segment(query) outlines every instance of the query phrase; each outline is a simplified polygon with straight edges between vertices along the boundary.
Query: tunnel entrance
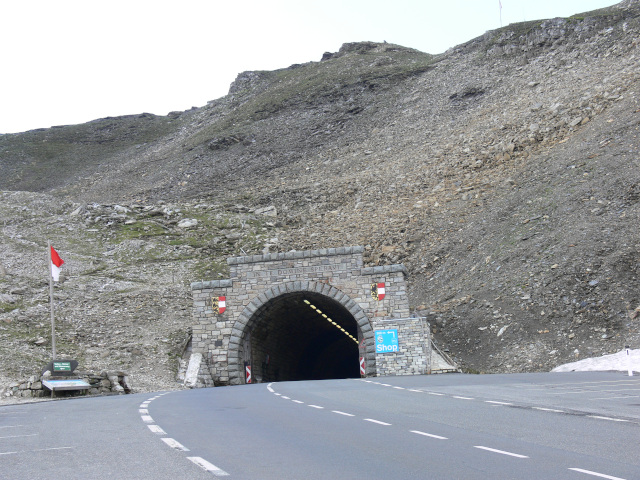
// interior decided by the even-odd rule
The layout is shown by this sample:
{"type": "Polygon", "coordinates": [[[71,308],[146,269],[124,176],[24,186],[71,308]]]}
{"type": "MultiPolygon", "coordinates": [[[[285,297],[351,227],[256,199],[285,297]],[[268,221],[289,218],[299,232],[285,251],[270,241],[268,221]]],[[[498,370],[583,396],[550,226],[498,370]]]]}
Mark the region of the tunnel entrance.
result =
{"type": "Polygon", "coordinates": [[[194,300],[192,336],[192,353],[187,370],[190,384],[202,386],[235,385],[273,381],[361,377],[422,371],[425,360],[420,332],[405,322],[401,328],[389,322],[393,319],[408,318],[410,314],[406,282],[407,271],[403,265],[365,266],[363,262],[364,246],[353,246],[317,250],[295,251],[228,258],[229,278],[195,282],[191,286],[194,300]],[[377,352],[375,330],[398,330],[399,349],[391,353],[377,352]]]}
{"type": "Polygon", "coordinates": [[[362,339],[362,334],[356,320],[345,307],[333,299],[318,293],[306,291],[302,292],[286,293],[270,300],[260,307],[252,316],[245,329],[242,344],[242,364],[252,366],[253,375],[258,382],[350,378],[360,377],[358,344],[362,339]]]}

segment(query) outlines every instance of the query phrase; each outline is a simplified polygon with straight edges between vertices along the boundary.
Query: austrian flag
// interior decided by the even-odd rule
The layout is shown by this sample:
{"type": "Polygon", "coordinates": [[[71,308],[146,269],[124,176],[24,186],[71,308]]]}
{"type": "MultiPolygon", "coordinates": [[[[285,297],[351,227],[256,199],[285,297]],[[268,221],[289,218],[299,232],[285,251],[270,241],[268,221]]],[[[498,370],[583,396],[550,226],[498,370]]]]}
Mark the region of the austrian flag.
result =
{"type": "Polygon", "coordinates": [[[64,262],[56,251],[52,246],[51,248],[51,274],[54,281],[59,281],[59,277],[61,270],[61,268],[64,262]]]}

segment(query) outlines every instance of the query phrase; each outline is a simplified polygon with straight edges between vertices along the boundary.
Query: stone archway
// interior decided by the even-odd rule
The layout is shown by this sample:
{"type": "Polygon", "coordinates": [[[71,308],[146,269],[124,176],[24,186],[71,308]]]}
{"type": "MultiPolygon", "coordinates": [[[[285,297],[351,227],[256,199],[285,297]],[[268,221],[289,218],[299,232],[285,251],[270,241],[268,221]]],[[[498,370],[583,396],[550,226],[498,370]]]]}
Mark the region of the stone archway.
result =
{"type": "Polygon", "coordinates": [[[359,357],[368,356],[367,369],[375,373],[375,358],[373,332],[368,317],[359,305],[337,287],[318,282],[289,282],[265,290],[243,310],[232,329],[228,352],[228,365],[231,384],[245,383],[245,365],[251,364],[255,381],[268,381],[360,377],[359,357]]]}
{"type": "Polygon", "coordinates": [[[407,271],[403,264],[367,267],[363,263],[364,246],[345,247],[227,258],[230,278],[196,282],[191,284],[194,300],[192,338],[192,355],[188,367],[193,373],[193,384],[201,386],[239,384],[245,383],[244,360],[251,360],[252,381],[261,381],[276,374],[267,367],[273,361],[281,362],[278,371],[285,372],[283,357],[289,355],[287,378],[294,379],[354,375],[353,367],[343,367],[347,363],[359,362],[357,374],[365,376],[420,373],[426,370],[424,330],[417,319],[405,320],[410,316],[406,280],[407,271]],[[399,347],[391,353],[376,350],[373,332],[391,330],[397,332],[399,347]],[[339,324],[330,326],[305,304],[306,299],[339,324]],[[288,351],[282,346],[297,344],[288,351]],[[352,345],[359,347],[356,356],[352,345]],[[310,354],[303,357],[302,350],[310,354]],[[402,323],[393,322],[402,318],[402,323]]]}

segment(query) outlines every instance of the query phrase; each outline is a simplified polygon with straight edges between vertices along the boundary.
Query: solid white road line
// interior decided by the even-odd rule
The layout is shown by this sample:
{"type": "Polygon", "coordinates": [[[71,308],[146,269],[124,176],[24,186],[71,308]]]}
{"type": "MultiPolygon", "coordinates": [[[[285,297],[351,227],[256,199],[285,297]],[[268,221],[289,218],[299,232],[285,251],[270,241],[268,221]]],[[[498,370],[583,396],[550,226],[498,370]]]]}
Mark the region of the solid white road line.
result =
{"type": "Polygon", "coordinates": [[[199,457],[186,457],[195,464],[207,471],[217,476],[228,476],[229,474],[223,470],[218,467],[199,457]]]}
{"type": "Polygon", "coordinates": [[[162,435],[166,435],[166,433],[160,426],[156,425],[148,425],[148,429],[149,428],[151,432],[162,435]]]}
{"type": "Polygon", "coordinates": [[[474,446],[474,448],[482,449],[488,451],[501,454],[515,457],[520,458],[530,458],[527,456],[509,452],[495,449],[483,446],[474,446]]]}
{"type": "Polygon", "coordinates": [[[373,419],[366,418],[363,420],[370,422],[386,426],[390,426],[392,424],[384,422],[373,419]]]}
{"type": "Polygon", "coordinates": [[[414,433],[420,435],[429,437],[437,439],[446,440],[449,438],[441,436],[440,436],[419,431],[413,430],[409,431],[412,433],[414,433]]]}
{"type": "Polygon", "coordinates": [[[569,470],[570,470],[594,476],[611,480],[626,480],[621,478],[595,472],[582,469],[578,468],[569,468],[569,470]]]}
{"type": "Polygon", "coordinates": [[[587,415],[588,417],[597,419],[613,421],[618,422],[628,422],[628,420],[612,418],[608,417],[593,415],[587,415]]]}
{"type": "Polygon", "coordinates": [[[185,452],[190,450],[181,444],[175,440],[171,438],[164,437],[164,438],[160,439],[167,444],[169,446],[177,450],[185,451],[185,452]]]}
{"type": "Polygon", "coordinates": [[[340,411],[334,410],[331,412],[345,416],[354,417],[355,415],[340,411]]]}

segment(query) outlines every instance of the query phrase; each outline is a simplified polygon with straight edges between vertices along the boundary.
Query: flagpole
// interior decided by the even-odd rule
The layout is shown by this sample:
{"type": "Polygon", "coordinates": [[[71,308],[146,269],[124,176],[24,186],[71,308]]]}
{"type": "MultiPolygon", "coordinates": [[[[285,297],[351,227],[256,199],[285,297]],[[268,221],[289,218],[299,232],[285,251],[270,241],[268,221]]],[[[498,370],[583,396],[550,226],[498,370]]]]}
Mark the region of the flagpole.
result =
{"type": "Polygon", "coordinates": [[[53,296],[53,264],[52,257],[51,244],[49,240],[48,242],[49,269],[49,280],[50,302],[50,307],[52,338],[52,360],[55,361],[56,357],[55,327],[54,313],[53,296]]]}

